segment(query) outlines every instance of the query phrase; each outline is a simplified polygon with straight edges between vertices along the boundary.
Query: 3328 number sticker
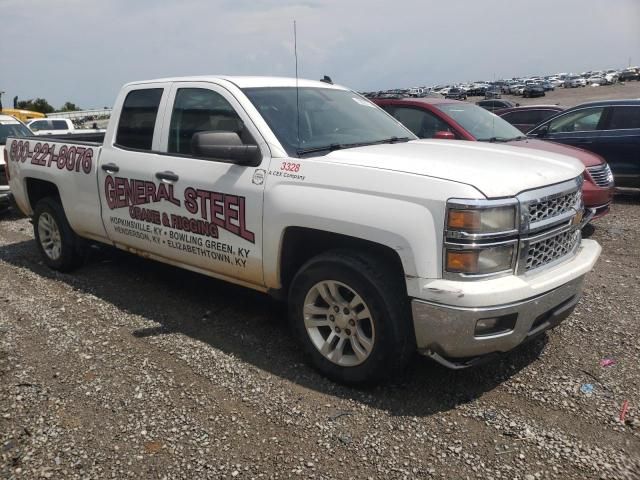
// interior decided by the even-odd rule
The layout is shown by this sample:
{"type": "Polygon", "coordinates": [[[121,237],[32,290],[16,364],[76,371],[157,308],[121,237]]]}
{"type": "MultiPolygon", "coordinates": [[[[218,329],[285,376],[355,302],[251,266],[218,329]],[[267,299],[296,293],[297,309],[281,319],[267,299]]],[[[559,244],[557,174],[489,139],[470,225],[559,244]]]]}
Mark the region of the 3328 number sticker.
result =
{"type": "Polygon", "coordinates": [[[32,151],[30,141],[14,140],[11,143],[9,156],[11,161],[24,163],[29,159],[31,164],[49,168],[53,165],[60,170],[66,169],[71,172],[82,172],[86,174],[91,173],[94,153],[93,148],[77,145],[66,145],[52,144],[40,142],[35,143],[32,151]]]}
{"type": "Polygon", "coordinates": [[[280,169],[280,170],[284,171],[293,172],[299,172],[300,168],[300,163],[282,162],[280,169]]]}

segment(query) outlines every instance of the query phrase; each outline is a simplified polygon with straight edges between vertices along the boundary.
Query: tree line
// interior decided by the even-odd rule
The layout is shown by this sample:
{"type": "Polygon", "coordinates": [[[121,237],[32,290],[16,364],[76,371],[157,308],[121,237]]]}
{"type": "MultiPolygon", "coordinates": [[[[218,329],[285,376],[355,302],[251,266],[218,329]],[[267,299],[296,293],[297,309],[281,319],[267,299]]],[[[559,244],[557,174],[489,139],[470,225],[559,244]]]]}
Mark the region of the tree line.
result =
{"type": "MultiPolygon", "coordinates": [[[[39,98],[24,100],[19,100],[17,96],[13,98],[13,108],[33,111],[45,114],[51,113],[57,110],[44,98],[39,98]]],[[[78,111],[82,109],[74,103],[67,101],[58,111],[78,111]]],[[[0,99],[0,111],[2,108],[2,103],[0,99]]]]}

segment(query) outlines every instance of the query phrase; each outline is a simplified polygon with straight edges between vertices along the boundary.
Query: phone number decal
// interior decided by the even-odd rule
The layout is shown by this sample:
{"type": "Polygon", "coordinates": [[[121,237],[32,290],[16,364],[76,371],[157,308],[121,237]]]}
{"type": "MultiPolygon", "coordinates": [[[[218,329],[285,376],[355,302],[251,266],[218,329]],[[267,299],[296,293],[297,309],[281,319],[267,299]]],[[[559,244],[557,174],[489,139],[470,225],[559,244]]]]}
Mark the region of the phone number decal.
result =
{"type": "Polygon", "coordinates": [[[55,166],[60,170],[66,169],[71,172],[82,172],[86,174],[91,173],[94,153],[92,148],[81,146],[75,146],[61,145],[38,142],[32,148],[29,140],[13,140],[10,147],[9,157],[11,161],[24,163],[29,159],[31,164],[48,168],[55,166]]]}

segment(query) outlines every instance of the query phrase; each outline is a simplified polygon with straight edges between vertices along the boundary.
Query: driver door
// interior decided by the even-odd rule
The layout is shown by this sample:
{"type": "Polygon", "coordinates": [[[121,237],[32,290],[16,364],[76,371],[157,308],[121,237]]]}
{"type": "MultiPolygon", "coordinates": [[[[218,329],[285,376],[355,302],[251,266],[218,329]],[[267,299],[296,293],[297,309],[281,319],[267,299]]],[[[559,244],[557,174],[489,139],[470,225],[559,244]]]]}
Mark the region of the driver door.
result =
{"type": "Polygon", "coordinates": [[[170,90],[160,138],[160,152],[156,169],[160,174],[159,181],[172,186],[180,204],[165,202],[164,207],[169,223],[163,237],[166,255],[174,260],[254,284],[263,285],[262,244],[262,227],[264,182],[259,181],[255,171],[268,169],[269,151],[258,130],[231,93],[219,85],[207,82],[175,82],[170,90]],[[238,165],[226,159],[199,158],[190,151],[193,134],[204,131],[228,131],[237,133],[244,144],[258,145],[261,151],[260,160],[254,165],[238,165]]]}

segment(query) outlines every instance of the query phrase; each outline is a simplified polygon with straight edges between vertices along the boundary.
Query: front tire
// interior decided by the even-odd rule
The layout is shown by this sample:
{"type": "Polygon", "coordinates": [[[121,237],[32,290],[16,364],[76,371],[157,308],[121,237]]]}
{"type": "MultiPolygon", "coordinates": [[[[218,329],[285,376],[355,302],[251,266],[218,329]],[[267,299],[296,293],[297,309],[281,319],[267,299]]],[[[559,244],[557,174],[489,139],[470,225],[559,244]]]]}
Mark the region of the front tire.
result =
{"type": "Polygon", "coordinates": [[[38,248],[47,266],[58,271],[67,272],[76,268],[81,264],[83,259],[81,241],[73,231],[69,224],[60,201],[51,197],[47,197],[39,201],[36,206],[33,218],[34,234],[38,248]]]}
{"type": "Polygon", "coordinates": [[[311,364],[324,375],[337,382],[349,384],[377,383],[402,370],[415,350],[415,342],[407,294],[402,279],[391,266],[370,255],[347,250],[335,250],[314,257],[299,270],[292,282],[289,294],[289,316],[292,329],[301,343],[311,364]]]}

